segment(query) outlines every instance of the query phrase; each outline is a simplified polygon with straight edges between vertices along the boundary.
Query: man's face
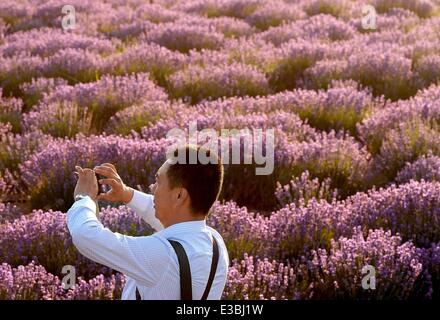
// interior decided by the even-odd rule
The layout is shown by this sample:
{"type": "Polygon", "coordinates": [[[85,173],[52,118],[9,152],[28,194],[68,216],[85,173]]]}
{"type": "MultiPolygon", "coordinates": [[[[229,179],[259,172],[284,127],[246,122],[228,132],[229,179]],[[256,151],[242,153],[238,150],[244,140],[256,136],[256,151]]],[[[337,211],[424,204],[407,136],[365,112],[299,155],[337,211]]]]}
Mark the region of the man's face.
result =
{"type": "Polygon", "coordinates": [[[161,222],[169,220],[167,219],[173,212],[173,206],[172,191],[169,186],[168,178],[166,173],[169,166],[169,163],[166,161],[159,169],[156,174],[156,178],[155,183],[150,186],[152,194],[154,195],[155,215],[161,222]]]}

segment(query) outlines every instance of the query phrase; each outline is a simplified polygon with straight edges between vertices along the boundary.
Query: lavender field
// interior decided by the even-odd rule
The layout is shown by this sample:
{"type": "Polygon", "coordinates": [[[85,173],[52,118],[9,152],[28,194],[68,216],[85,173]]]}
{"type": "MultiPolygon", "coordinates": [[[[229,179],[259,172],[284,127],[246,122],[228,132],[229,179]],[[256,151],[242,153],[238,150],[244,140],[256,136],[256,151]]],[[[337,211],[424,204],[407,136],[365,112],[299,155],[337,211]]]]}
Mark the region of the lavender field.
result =
{"type": "MultiPolygon", "coordinates": [[[[73,202],[74,166],[92,167],[105,162],[112,162],[127,185],[147,192],[170,144],[166,134],[175,127],[187,131],[189,121],[197,121],[197,129],[275,129],[274,170],[270,175],[255,175],[256,163],[225,165],[225,178],[220,200],[214,206],[207,222],[224,236],[231,262],[223,299],[440,299],[440,0],[100,0],[1,0],[0,5],[0,299],[120,299],[125,280],[123,275],[83,257],[75,248],[67,228],[65,214],[73,202]],[[76,266],[77,286],[66,290],[62,288],[63,267],[67,265],[76,266]],[[375,288],[366,289],[361,285],[366,264],[375,268],[375,288]],[[68,4],[75,8],[74,29],[65,29],[63,7],[68,4]],[[377,12],[374,28],[365,28],[365,4],[377,12]]],[[[150,235],[153,230],[125,205],[100,202],[102,224],[114,231],[133,236],[150,235]]]]}

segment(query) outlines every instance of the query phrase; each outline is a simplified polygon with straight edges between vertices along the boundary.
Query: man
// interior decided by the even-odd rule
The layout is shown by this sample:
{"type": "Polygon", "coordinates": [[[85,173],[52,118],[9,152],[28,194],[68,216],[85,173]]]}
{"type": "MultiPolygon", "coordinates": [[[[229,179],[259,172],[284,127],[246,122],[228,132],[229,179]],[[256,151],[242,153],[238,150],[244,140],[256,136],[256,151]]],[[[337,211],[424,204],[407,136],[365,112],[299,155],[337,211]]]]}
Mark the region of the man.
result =
{"type": "Polygon", "coordinates": [[[217,163],[201,164],[198,159],[196,164],[175,162],[169,156],[157,172],[155,182],[151,187],[153,195],[143,193],[124,185],[113,164],[106,163],[91,169],[86,169],[76,166],[78,179],[74,194],[76,200],[67,213],[67,224],[74,243],[80,253],[92,260],[121,272],[127,276],[127,281],[122,294],[122,299],[168,299],[172,300],[181,299],[181,290],[182,264],[178,257],[173,240],[181,244],[188,258],[190,273],[190,299],[220,299],[226,282],[229,263],[229,259],[226,247],[220,234],[212,228],[206,225],[206,218],[211,207],[220,194],[223,178],[223,167],[217,155],[209,153],[207,149],[186,145],[175,150],[174,157],[181,151],[187,155],[186,159],[190,159],[190,153],[206,152],[215,158],[217,163]],[[96,200],[121,201],[131,208],[158,232],[150,236],[134,237],[115,233],[102,225],[97,218],[97,209],[96,200]],[[98,195],[98,184],[94,173],[107,177],[98,183],[110,185],[112,190],[98,195]],[[217,244],[218,263],[212,263],[217,244]],[[206,285],[212,283],[210,289],[206,285]]]}

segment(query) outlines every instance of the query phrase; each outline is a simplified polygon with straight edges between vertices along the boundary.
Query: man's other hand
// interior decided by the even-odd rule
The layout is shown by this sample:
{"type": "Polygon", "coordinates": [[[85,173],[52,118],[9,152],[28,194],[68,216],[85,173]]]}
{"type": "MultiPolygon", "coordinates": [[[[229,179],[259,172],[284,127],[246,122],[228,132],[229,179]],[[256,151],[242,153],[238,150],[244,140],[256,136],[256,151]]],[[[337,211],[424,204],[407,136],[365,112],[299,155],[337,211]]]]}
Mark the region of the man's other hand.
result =
{"type": "Polygon", "coordinates": [[[97,197],[97,200],[105,200],[109,201],[122,202],[126,204],[131,201],[134,191],[133,189],[125,185],[122,180],[118,174],[116,169],[114,165],[110,163],[104,163],[104,164],[97,166],[93,169],[96,173],[106,177],[106,179],[100,179],[97,183],[103,184],[107,184],[111,186],[111,188],[108,192],[99,194],[97,197]]]}
{"type": "Polygon", "coordinates": [[[86,168],[84,169],[79,166],[75,166],[76,172],[75,172],[78,176],[78,180],[74,192],[74,198],[79,194],[84,194],[90,196],[92,200],[96,200],[98,192],[98,186],[95,175],[94,170],[86,168]]]}

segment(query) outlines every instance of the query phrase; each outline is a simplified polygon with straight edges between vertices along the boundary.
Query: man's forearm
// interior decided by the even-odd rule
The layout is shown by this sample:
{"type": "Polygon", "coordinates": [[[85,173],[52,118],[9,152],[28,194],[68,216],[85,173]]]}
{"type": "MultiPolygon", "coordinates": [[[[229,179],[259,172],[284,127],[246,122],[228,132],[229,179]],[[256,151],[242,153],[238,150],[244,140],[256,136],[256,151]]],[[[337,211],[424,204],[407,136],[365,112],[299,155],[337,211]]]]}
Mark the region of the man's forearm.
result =
{"type": "Polygon", "coordinates": [[[164,228],[159,219],[155,216],[154,197],[153,195],[149,194],[130,188],[132,190],[132,194],[130,195],[131,199],[126,205],[132,209],[145,221],[157,231],[161,230],[164,228]]]}

